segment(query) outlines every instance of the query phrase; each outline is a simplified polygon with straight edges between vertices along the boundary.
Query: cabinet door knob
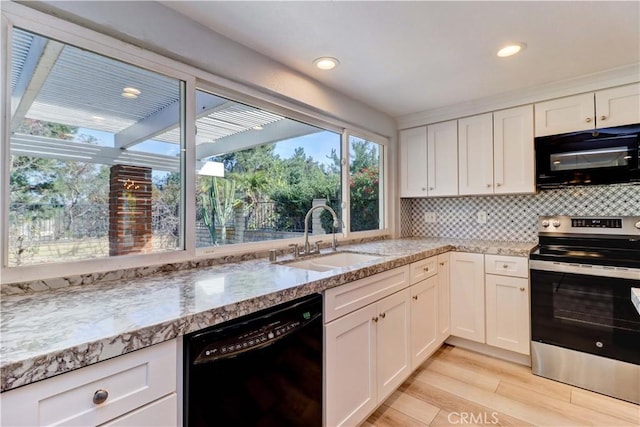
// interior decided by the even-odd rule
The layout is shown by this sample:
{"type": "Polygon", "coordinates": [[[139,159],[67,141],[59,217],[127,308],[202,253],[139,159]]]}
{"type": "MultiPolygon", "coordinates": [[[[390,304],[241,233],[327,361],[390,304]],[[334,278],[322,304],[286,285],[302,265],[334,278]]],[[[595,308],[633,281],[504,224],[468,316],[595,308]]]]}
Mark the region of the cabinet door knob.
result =
{"type": "Polygon", "coordinates": [[[422,191],[426,191],[426,188],[424,187],[421,188],[422,191]]]}
{"type": "Polygon", "coordinates": [[[418,296],[416,295],[415,295],[411,298],[414,300],[418,300],[418,296]]]}
{"type": "Polygon", "coordinates": [[[440,262],[439,265],[444,266],[445,264],[445,262],[440,262]]]}
{"type": "Polygon", "coordinates": [[[488,183],[487,186],[487,188],[489,188],[493,185],[492,184],[488,183]]]}
{"type": "Polygon", "coordinates": [[[585,122],[590,123],[592,120],[592,118],[588,117],[585,119],[585,122]]]}
{"type": "Polygon", "coordinates": [[[386,317],[386,313],[382,312],[384,313],[380,313],[380,318],[384,319],[386,317]]]}
{"type": "Polygon", "coordinates": [[[502,184],[500,183],[496,183],[497,188],[498,187],[501,187],[502,184]]]}
{"type": "Polygon", "coordinates": [[[507,264],[503,264],[503,268],[506,269],[508,268],[508,265],[507,264]]]}
{"type": "Polygon", "coordinates": [[[93,403],[97,405],[97,404],[101,404],[105,402],[108,398],[109,394],[107,390],[102,389],[98,389],[94,394],[93,399],[93,403]]]}
{"type": "Polygon", "coordinates": [[[601,122],[602,121],[606,120],[607,116],[603,115],[600,117],[601,122]]]}
{"type": "Polygon", "coordinates": [[[429,187],[429,190],[434,190],[434,187],[429,187]]]}
{"type": "Polygon", "coordinates": [[[373,316],[372,321],[377,323],[378,321],[378,317],[376,317],[378,316],[374,317],[373,316]]]}
{"type": "Polygon", "coordinates": [[[424,267],[423,270],[424,272],[428,272],[429,271],[429,267],[424,267]]]}
{"type": "Polygon", "coordinates": [[[525,290],[525,288],[523,287],[521,287],[519,288],[521,292],[524,292],[525,290]]]}

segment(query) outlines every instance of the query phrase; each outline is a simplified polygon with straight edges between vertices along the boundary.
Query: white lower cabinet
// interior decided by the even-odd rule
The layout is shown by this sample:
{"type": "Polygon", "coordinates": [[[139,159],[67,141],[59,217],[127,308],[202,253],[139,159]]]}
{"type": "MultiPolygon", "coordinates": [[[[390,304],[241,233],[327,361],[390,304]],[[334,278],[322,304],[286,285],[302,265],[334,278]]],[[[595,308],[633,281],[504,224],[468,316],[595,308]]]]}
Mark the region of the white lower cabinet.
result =
{"type": "Polygon", "coordinates": [[[155,426],[163,426],[172,427],[177,425],[177,416],[178,401],[176,392],[169,395],[123,416],[101,425],[100,427],[122,427],[135,426],[140,427],[155,426]]]}
{"type": "Polygon", "coordinates": [[[413,371],[419,366],[440,346],[438,324],[438,307],[439,303],[438,294],[438,276],[433,276],[411,286],[411,364],[413,371]]]}
{"type": "Polygon", "coordinates": [[[485,311],[484,258],[483,254],[458,252],[451,252],[450,257],[450,285],[451,311],[450,315],[451,325],[451,335],[482,343],[485,343],[485,311]]]}
{"type": "Polygon", "coordinates": [[[438,340],[441,345],[450,335],[450,253],[445,253],[437,256],[438,264],[438,307],[437,311],[438,315],[438,340]]]}
{"type": "Polygon", "coordinates": [[[175,339],[61,375],[2,393],[0,401],[2,426],[93,426],[101,424],[123,426],[152,425],[156,426],[177,425],[177,345],[175,339]]]}
{"type": "Polygon", "coordinates": [[[529,296],[528,259],[523,257],[492,255],[485,255],[485,266],[487,273],[485,277],[486,311],[486,342],[490,345],[526,355],[530,355],[530,321],[529,296]]]}
{"type": "Polygon", "coordinates": [[[358,424],[383,400],[401,384],[410,375],[409,344],[409,290],[405,289],[364,307],[329,323],[325,327],[326,384],[325,389],[325,417],[327,426],[349,426],[358,424]]]}

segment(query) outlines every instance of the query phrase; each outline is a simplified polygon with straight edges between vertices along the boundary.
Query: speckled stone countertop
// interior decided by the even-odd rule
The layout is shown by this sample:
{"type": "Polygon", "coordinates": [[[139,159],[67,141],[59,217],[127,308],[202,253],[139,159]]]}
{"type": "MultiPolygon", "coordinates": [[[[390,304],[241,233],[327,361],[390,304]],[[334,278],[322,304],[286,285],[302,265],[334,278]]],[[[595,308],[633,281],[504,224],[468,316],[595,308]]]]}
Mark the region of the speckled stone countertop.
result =
{"type": "Polygon", "coordinates": [[[379,259],[349,267],[320,272],[306,270],[270,263],[263,259],[155,274],[147,277],[104,281],[85,286],[69,286],[44,292],[3,296],[1,303],[0,342],[1,391],[5,391],[151,345],[309,294],[317,292],[451,250],[503,255],[528,256],[536,243],[525,243],[412,238],[371,242],[341,247],[341,251],[353,251],[380,255],[379,259]]]}

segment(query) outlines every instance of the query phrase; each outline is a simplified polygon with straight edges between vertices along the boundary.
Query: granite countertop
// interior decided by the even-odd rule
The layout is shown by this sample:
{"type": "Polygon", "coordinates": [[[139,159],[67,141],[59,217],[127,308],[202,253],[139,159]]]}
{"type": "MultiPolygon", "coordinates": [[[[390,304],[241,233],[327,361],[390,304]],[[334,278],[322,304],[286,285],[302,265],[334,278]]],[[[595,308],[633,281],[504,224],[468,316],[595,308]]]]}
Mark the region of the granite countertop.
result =
{"type": "Polygon", "coordinates": [[[633,304],[640,315],[640,288],[631,288],[631,300],[633,304]]]}
{"type": "Polygon", "coordinates": [[[503,255],[528,256],[536,243],[502,242],[428,238],[412,238],[371,242],[341,247],[340,251],[353,251],[380,255],[379,259],[351,267],[318,272],[294,268],[260,259],[201,268],[156,274],[146,277],[106,281],[84,286],[69,286],[58,289],[28,294],[3,296],[1,303],[0,343],[1,365],[0,391],[4,391],[146,347],[293,299],[339,285],[451,250],[503,255]]]}

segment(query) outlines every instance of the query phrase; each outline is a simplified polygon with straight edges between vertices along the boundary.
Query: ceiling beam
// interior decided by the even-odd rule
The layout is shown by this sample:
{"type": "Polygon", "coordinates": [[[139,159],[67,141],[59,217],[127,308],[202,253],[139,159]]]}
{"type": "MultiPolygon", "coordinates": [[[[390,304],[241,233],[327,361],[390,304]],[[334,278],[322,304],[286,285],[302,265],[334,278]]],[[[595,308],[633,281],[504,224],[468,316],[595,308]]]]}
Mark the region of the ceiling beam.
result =
{"type": "Polygon", "coordinates": [[[201,160],[213,156],[224,154],[262,145],[281,141],[293,138],[324,131],[316,127],[292,120],[284,119],[265,125],[262,130],[255,130],[251,129],[216,140],[215,142],[203,143],[196,146],[196,159],[201,160]]]}
{"type": "Polygon", "coordinates": [[[180,158],[176,156],[121,150],[115,148],[55,138],[15,133],[11,137],[11,151],[13,155],[21,155],[42,158],[47,158],[65,161],[75,161],[99,164],[110,166],[116,164],[127,164],[151,167],[155,170],[173,172],[180,172],[180,158]]]}
{"type": "MultiPolygon", "coordinates": [[[[114,135],[115,148],[124,149],[153,138],[177,127],[180,119],[180,100],[177,100],[162,109],[157,111],[114,135]]],[[[196,90],[196,119],[211,113],[211,111],[229,103],[230,101],[196,90]]]]}
{"type": "Polygon", "coordinates": [[[11,106],[11,131],[15,132],[22,123],[31,106],[37,97],[48,76],[65,46],[61,43],[38,36],[35,36],[32,42],[18,80],[12,93],[11,106]]]}

